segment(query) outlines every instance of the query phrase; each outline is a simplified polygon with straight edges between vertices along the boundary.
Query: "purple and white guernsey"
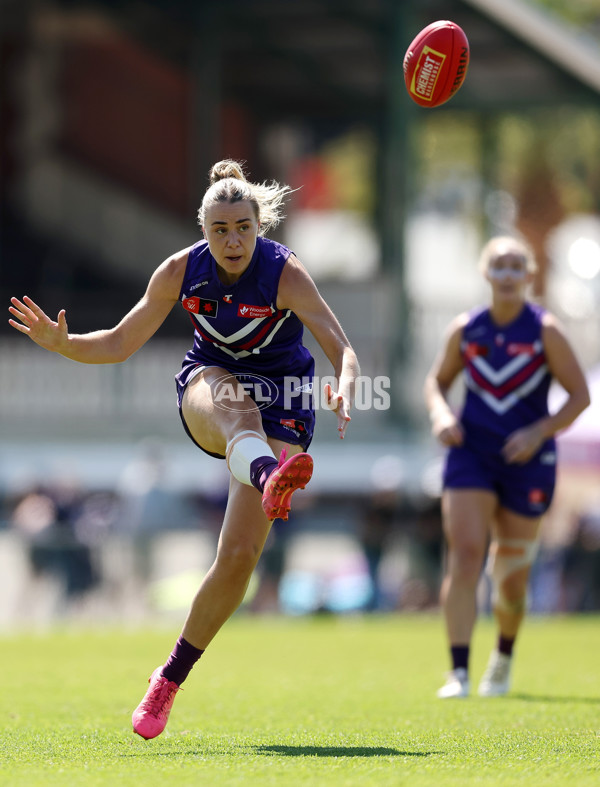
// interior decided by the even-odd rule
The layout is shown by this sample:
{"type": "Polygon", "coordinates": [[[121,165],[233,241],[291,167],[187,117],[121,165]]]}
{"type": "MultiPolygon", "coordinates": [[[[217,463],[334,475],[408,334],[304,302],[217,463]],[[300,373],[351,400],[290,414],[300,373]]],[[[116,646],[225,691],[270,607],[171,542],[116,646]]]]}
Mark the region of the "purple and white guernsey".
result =
{"type": "Polygon", "coordinates": [[[303,324],[291,310],[279,310],[276,305],[279,280],[284,266],[291,253],[289,249],[274,241],[259,236],[250,265],[237,282],[231,285],[222,284],[218,276],[215,263],[206,241],[199,242],[190,249],[187,266],[180,294],[182,305],[190,314],[195,331],[193,348],[187,353],[184,364],[219,365],[234,373],[245,372],[279,376],[285,374],[301,377],[309,370],[313,359],[302,343],[303,324]]]}
{"type": "Polygon", "coordinates": [[[501,451],[508,437],[514,432],[548,415],[547,396],[551,380],[542,340],[542,318],[545,310],[527,302],[517,318],[508,325],[498,326],[493,321],[488,308],[479,308],[471,312],[463,331],[461,349],[467,393],[461,416],[464,433],[463,444],[448,449],[443,476],[443,488],[466,489],[485,489],[495,492],[501,506],[528,517],[538,517],[547,510],[552,500],[556,477],[556,449],[554,438],[546,440],[535,455],[526,463],[507,463],[501,451]]]}
{"type": "Polygon", "coordinates": [[[471,312],[463,331],[461,351],[465,366],[464,372],[467,394],[461,418],[467,432],[475,432],[482,437],[491,437],[502,442],[514,431],[530,424],[548,414],[547,398],[551,379],[542,342],[542,318],[544,311],[541,307],[527,302],[518,317],[508,325],[498,326],[493,321],[488,308],[480,308],[471,312]]]}
{"type": "Polygon", "coordinates": [[[250,384],[248,391],[259,407],[266,435],[307,447],[314,428],[314,409],[312,399],[312,383],[314,375],[314,359],[302,342],[304,325],[290,309],[277,309],[277,298],[280,276],[291,252],[286,246],[259,236],[251,262],[240,278],[234,284],[226,285],[219,279],[216,263],[205,240],[191,246],[179,298],[183,306],[189,312],[194,328],[194,344],[185,356],[180,373],[176,377],[180,410],[185,387],[199,370],[208,366],[219,366],[234,375],[240,382],[250,384]],[[289,385],[293,378],[300,383],[290,392],[289,385]]]}

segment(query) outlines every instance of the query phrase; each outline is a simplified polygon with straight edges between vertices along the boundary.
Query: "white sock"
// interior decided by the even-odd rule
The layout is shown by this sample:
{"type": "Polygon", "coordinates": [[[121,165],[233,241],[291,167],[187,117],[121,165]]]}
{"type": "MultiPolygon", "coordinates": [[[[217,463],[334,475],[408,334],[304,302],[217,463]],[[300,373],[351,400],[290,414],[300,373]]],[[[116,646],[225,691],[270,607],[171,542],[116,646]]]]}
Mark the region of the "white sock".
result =
{"type": "Polygon", "coordinates": [[[238,432],[229,442],[226,449],[226,459],[229,470],[238,481],[247,485],[251,485],[250,470],[252,462],[260,457],[269,456],[276,458],[268,443],[259,433],[249,430],[238,432]]]}

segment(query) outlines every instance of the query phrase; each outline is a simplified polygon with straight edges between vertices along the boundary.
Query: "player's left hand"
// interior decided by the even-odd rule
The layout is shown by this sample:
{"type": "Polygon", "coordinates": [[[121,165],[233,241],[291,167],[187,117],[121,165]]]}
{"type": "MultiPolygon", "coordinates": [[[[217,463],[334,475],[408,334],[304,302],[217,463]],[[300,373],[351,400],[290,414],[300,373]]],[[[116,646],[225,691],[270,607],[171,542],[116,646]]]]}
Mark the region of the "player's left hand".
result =
{"type": "Polygon", "coordinates": [[[333,391],[331,384],[326,384],[324,387],[327,405],[337,416],[338,422],[338,430],[340,439],[344,439],[346,427],[351,418],[349,414],[350,407],[349,403],[341,393],[333,391]]]}
{"type": "Polygon", "coordinates": [[[537,452],[545,440],[540,427],[536,423],[532,425],[518,430],[512,433],[507,439],[502,449],[502,455],[507,463],[515,463],[522,464],[528,462],[537,452]]]}

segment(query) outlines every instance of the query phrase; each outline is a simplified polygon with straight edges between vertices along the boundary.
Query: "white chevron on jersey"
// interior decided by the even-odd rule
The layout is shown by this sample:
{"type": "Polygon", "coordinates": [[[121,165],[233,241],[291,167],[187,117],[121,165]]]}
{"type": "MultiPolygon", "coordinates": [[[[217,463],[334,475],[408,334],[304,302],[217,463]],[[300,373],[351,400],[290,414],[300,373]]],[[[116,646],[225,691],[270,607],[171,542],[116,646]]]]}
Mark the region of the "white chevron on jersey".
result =
{"type": "Polygon", "coordinates": [[[538,386],[548,371],[548,367],[545,362],[536,371],[532,376],[521,385],[502,399],[498,399],[493,394],[479,386],[467,372],[465,375],[465,380],[467,387],[475,393],[497,414],[502,415],[507,412],[523,398],[538,386]]]}
{"type": "Polygon", "coordinates": [[[243,339],[262,323],[266,320],[271,318],[272,314],[266,317],[251,319],[248,324],[228,337],[224,336],[215,329],[206,318],[201,315],[193,314],[194,318],[199,322],[203,329],[217,341],[219,349],[233,358],[238,359],[247,357],[253,354],[259,354],[261,350],[269,345],[286,320],[292,313],[291,309],[283,313],[283,317],[276,322],[271,330],[265,337],[261,343],[249,350],[245,349],[237,351],[231,350],[227,345],[243,339]]]}
{"type": "Polygon", "coordinates": [[[233,334],[227,337],[218,332],[204,316],[194,313],[193,316],[200,324],[205,332],[209,334],[214,338],[219,341],[227,344],[239,341],[249,334],[265,320],[265,317],[256,318],[248,321],[245,325],[233,334]]]}
{"type": "Polygon", "coordinates": [[[476,356],[471,359],[471,363],[484,378],[494,386],[499,386],[531,361],[533,357],[540,354],[543,350],[542,340],[538,340],[533,343],[532,347],[534,351],[533,355],[526,353],[521,353],[498,370],[493,369],[483,356],[476,356]]]}

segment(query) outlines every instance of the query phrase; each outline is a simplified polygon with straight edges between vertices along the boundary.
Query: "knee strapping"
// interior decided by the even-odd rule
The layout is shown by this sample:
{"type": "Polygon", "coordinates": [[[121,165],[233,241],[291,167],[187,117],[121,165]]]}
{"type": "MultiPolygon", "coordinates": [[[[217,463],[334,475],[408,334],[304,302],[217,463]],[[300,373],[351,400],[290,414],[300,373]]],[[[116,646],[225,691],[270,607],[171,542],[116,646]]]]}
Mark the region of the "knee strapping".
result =
{"type": "Polygon", "coordinates": [[[226,463],[233,476],[242,483],[250,485],[250,471],[251,463],[259,457],[270,456],[275,457],[268,443],[262,435],[252,430],[245,430],[236,434],[228,443],[226,449],[226,463]]]}
{"type": "Polygon", "coordinates": [[[505,581],[522,569],[530,567],[534,562],[539,545],[537,540],[512,538],[514,539],[498,539],[493,545],[486,567],[486,573],[491,578],[493,585],[492,601],[495,607],[515,613],[523,612],[525,598],[514,600],[507,598],[504,589],[505,581]]]}

